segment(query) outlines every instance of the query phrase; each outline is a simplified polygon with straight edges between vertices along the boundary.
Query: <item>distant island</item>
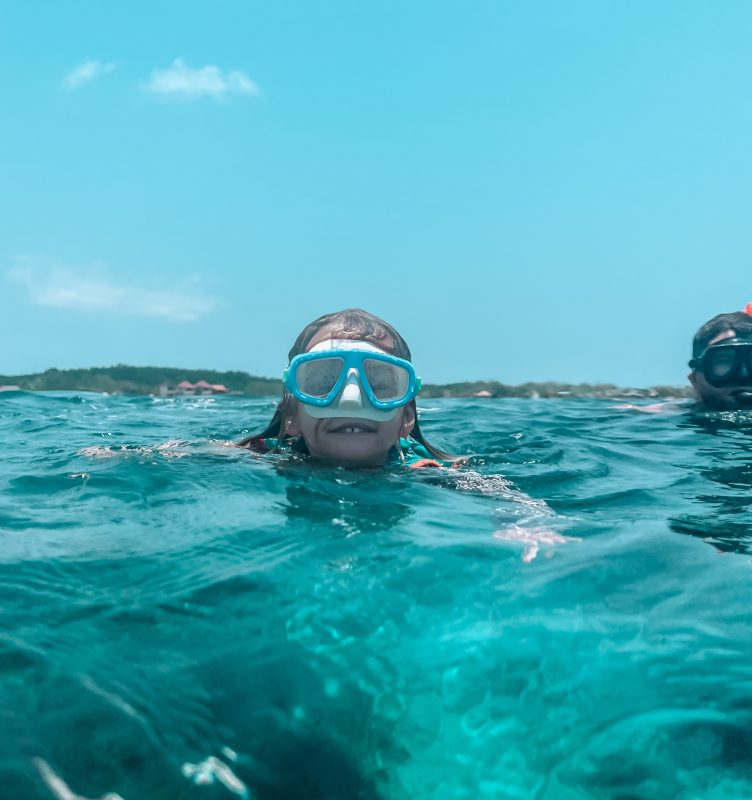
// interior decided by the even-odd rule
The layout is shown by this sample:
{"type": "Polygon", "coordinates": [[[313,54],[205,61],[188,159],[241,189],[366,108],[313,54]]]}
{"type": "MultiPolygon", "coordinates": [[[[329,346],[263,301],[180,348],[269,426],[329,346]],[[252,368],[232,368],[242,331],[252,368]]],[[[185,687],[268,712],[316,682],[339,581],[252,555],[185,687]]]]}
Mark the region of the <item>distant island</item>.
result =
{"type": "Polygon", "coordinates": [[[200,384],[215,387],[221,386],[228,393],[258,396],[281,395],[282,380],[254,376],[242,371],[221,372],[213,370],[191,370],[187,369],[118,365],[110,367],[66,370],[49,369],[41,373],[11,376],[0,375],[0,386],[17,386],[22,391],[47,391],[54,390],[85,391],[114,394],[159,395],[166,390],[173,393],[181,383],[200,384]]]}
{"type": "MultiPolygon", "coordinates": [[[[50,369],[40,373],[10,376],[0,375],[0,387],[32,391],[69,390],[117,394],[168,396],[184,394],[240,394],[250,396],[280,396],[282,392],[282,380],[256,376],[240,371],[190,370],[177,368],[117,366],[67,370],[50,369]]],[[[692,396],[691,386],[658,386],[647,388],[624,388],[609,384],[570,384],[551,382],[532,382],[514,386],[494,381],[477,381],[442,385],[425,383],[420,393],[421,398],[464,397],[493,398],[513,397],[530,398],[554,398],[577,397],[624,399],[683,397],[692,396]]]]}
{"type": "Polygon", "coordinates": [[[590,398],[631,399],[650,398],[661,399],[690,397],[694,396],[691,386],[657,386],[646,388],[632,388],[618,387],[612,384],[573,384],[553,382],[530,382],[518,385],[508,385],[495,381],[476,381],[441,385],[424,384],[420,393],[421,398],[467,397],[503,398],[507,397],[530,398],[558,398],[571,397],[590,398]]]}

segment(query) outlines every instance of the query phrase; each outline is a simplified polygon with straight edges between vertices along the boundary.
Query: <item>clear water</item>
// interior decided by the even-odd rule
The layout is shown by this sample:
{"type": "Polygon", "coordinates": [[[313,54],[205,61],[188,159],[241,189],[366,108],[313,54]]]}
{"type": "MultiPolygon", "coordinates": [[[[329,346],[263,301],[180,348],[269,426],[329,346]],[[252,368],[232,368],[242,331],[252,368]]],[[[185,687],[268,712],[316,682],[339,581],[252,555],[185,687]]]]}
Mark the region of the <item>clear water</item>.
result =
{"type": "Polygon", "coordinates": [[[78,794],[93,799],[113,790],[127,800],[236,797],[224,784],[196,785],[181,774],[181,765],[220,756],[256,798],[511,798],[649,800],[752,797],[752,516],[752,414],[652,415],[613,410],[608,401],[427,401],[420,420],[431,439],[475,456],[469,472],[390,470],[360,473],[316,468],[221,446],[266,422],[272,402],[241,397],[160,399],[62,394],[0,396],[0,620],[0,798],[51,798],[32,759],[41,758],[78,794]],[[582,539],[543,548],[530,564],[521,559],[523,544],[494,536],[516,522],[582,539]],[[516,490],[547,503],[551,511],[527,502],[516,490]]]}

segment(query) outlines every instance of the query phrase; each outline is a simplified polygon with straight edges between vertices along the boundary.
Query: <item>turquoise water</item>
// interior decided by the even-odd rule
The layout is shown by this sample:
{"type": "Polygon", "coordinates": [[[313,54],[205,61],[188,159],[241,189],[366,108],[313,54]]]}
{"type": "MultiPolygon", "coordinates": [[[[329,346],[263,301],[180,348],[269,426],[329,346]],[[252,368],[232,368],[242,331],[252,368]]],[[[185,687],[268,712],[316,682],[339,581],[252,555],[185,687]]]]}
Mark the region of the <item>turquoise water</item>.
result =
{"type": "Polygon", "coordinates": [[[352,472],[291,463],[283,456],[260,458],[222,445],[262,426],[273,412],[272,401],[240,397],[175,399],[15,393],[0,395],[0,610],[0,798],[51,798],[34,759],[42,759],[74,792],[90,799],[114,791],[126,800],[242,797],[241,784],[195,784],[180,769],[216,755],[255,798],[450,798],[646,800],[752,797],[752,653],[749,621],[752,595],[752,414],[642,414],[611,409],[609,402],[580,400],[422,401],[421,422],[430,440],[475,455],[466,471],[404,470],[352,472]],[[540,529],[572,539],[542,547],[535,560],[523,562],[525,531],[540,529]]]}

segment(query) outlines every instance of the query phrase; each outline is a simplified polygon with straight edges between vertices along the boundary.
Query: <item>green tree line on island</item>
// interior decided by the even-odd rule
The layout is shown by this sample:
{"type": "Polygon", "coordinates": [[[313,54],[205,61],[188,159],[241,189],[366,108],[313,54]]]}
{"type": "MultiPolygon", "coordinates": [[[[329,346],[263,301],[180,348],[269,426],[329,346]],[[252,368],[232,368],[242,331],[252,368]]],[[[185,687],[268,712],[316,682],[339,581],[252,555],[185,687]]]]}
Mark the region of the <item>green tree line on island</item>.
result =
{"type": "Polygon", "coordinates": [[[237,392],[254,396],[282,395],[282,380],[254,376],[242,371],[223,372],[206,369],[184,369],[164,367],[138,367],[123,365],[116,366],[66,370],[49,369],[41,373],[12,376],[0,376],[0,385],[18,385],[20,389],[30,391],[49,391],[53,390],[86,391],[115,394],[129,394],[144,395],[159,394],[160,386],[165,383],[174,386],[185,380],[194,384],[201,380],[214,384],[223,384],[229,392],[237,392]]]}
{"type": "MultiPolygon", "coordinates": [[[[85,391],[114,394],[158,395],[162,384],[176,385],[183,381],[194,383],[204,380],[211,384],[223,384],[228,391],[251,396],[280,396],[282,392],[282,380],[255,376],[243,371],[220,372],[215,370],[185,369],[162,367],[140,367],[117,365],[111,367],[65,370],[49,369],[41,373],[10,376],[0,375],[0,385],[16,385],[23,391],[85,391]]],[[[421,398],[466,397],[481,396],[495,398],[511,397],[544,398],[586,397],[623,398],[648,398],[685,397],[691,394],[690,386],[658,386],[647,389],[620,388],[612,384],[571,384],[552,382],[531,382],[515,386],[493,381],[479,381],[448,384],[424,384],[420,394],[421,398]]]]}
{"type": "Polygon", "coordinates": [[[693,396],[693,391],[690,386],[658,386],[646,388],[630,388],[618,387],[613,384],[574,384],[555,382],[529,382],[518,385],[509,385],[494,381],[477,381],[441,385],[424,383],[419,396],[423,398],[459,397],[476,397],[480,396],[494,398],[516,397],[521,398],[561,398],[565,397],[634,399],[639,398],[653,398],[657,399],[676,398],[693,396]]]}

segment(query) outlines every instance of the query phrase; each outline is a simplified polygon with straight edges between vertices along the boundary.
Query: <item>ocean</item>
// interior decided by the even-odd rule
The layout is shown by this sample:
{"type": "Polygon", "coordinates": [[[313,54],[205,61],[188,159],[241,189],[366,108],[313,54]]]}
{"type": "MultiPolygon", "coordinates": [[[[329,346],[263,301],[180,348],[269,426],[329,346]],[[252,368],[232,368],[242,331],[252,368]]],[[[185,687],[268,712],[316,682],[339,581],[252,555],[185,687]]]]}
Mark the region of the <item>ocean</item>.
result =
{"type": "Polygon", "coordinates": [[[752,796],[752,412],[642,414],[603,400],[420,400],[420,424],[430,441],[470,457],[464,470],[386,468],[366,471],[331,469],[226,446],[263,426],[274,411],[273,399],[240,397],[147,398],[90,394],[9,392],[0,395],[0,798],[11,800],[63,799],[65,790],[91,800],[113,793],[125,800],[256,798],[263,800],[486,798],[490,800],[727,800],[752,796]]]}

